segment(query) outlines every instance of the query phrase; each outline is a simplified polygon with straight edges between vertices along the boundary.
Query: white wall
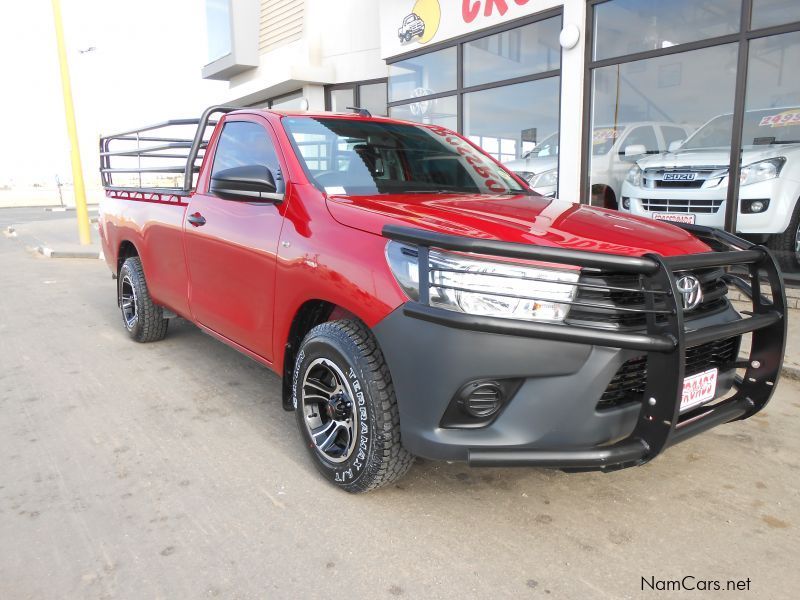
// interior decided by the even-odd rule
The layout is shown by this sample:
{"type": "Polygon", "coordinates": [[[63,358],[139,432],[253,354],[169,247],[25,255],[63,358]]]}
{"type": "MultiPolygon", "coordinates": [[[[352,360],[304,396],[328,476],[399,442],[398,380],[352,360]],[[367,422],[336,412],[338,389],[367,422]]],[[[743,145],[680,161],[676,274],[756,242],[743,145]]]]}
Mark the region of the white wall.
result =
{"type": "Polygon", "coordinates": [[[583,93],[584,73],[586,5],[586,0],[564,0],[563,26],[575,25],[580,31],[580,40],[573,49],[562,49],[562,83],[560,121],[559,175],[558,196],[563,199],[579,202],[582,188],[580,178],[583,129],[583,93]]]}

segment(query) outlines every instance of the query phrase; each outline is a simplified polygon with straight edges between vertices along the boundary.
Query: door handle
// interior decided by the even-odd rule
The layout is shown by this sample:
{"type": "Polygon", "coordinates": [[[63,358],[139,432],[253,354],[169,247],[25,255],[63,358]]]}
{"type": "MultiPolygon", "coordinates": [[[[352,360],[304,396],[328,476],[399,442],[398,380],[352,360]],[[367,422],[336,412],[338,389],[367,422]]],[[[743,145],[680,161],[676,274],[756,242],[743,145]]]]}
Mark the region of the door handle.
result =
{"type": "Polygon", "coordinates": [[[194,227],[198,227],[203,225],[206,223],[206,219],[198,212],[192,214],[187,217],[187,221],[193,225],[194,227]]]}

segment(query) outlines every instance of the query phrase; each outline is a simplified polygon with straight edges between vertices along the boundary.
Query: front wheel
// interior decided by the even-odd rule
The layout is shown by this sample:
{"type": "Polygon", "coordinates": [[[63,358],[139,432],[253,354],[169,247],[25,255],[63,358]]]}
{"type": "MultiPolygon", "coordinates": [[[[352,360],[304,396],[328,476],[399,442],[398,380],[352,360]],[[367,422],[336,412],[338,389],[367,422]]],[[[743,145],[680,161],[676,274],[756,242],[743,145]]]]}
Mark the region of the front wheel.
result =
{"type": "Polygon", "coordinates": [[[353,493],[364,492],[390,484],[404,475],[414,459],[402,446],[400,439],[399,413],[391,379],[386,363],[374,337],[362,324],[354,321],[341,320],[323,323],[311,330],[302,343],[293,372],[292,396],[300,432],[316,466],[325,479],[346,491],[353,493]]]}
{"type": "Polygon", "coordinates": [[[785,232],[771,236],[767,241],[767,245],[774,253],[779,264],[784,271],[791,272],[797,272],[800,268],[800,199],[795,206],[792,218],[785,232]]]}

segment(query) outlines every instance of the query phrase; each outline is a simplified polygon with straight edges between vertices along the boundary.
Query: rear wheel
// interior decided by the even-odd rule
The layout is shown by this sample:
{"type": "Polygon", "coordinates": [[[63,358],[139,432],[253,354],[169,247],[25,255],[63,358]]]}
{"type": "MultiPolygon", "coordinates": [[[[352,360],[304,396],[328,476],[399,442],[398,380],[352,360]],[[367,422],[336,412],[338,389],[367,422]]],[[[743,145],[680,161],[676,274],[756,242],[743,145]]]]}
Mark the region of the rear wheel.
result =
{"type": "Polygon", "coordinates": [[[139,257],[129,257],[123,264],[119,274],[119,303],[122,314],[123,323],[131,338],[138,342],[149,342],[158,341],[164,338],[167,332],[169,321],[164,318],[162,307],[155,305],[151,299],[139,257]]]}
{"type": "Polygon", "coordinates": [[[399,416],[393,387],[386,363],[375,339],[366,327],[355,321],[341,320],[323,323],[311,330],[302,343],[293,373],[292,396],[300,432],[316,466],[325,479],[348,492],[359,493],[387,485],[404,475],[414,458],[401,446],[399,416]]]}
{"type": "Polygon", "coordinates": [[[796,272],[800,267],[800,199],[795,206],[792,218],[785,232],[771,236],[767,241],[767,245],[775,254],[777,260],[782,269],[791,272],[796,272]]]}

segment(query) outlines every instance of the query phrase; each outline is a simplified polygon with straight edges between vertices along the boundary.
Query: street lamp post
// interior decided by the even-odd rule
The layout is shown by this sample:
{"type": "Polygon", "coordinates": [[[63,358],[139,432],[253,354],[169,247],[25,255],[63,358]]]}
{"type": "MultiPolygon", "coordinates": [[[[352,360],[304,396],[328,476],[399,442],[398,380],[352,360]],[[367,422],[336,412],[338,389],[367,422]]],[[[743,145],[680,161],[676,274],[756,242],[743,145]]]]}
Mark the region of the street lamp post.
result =
{"type": "Polygon", "coordinates": [[[60,0],[52,0],[57,46],[67,129],[70,142],[70,151],[77,220],[80,243],[87,246],[91,243],[90,228],[78,139],[71,88],[69,70],[65,46],[60,4],[60,0]]]}

